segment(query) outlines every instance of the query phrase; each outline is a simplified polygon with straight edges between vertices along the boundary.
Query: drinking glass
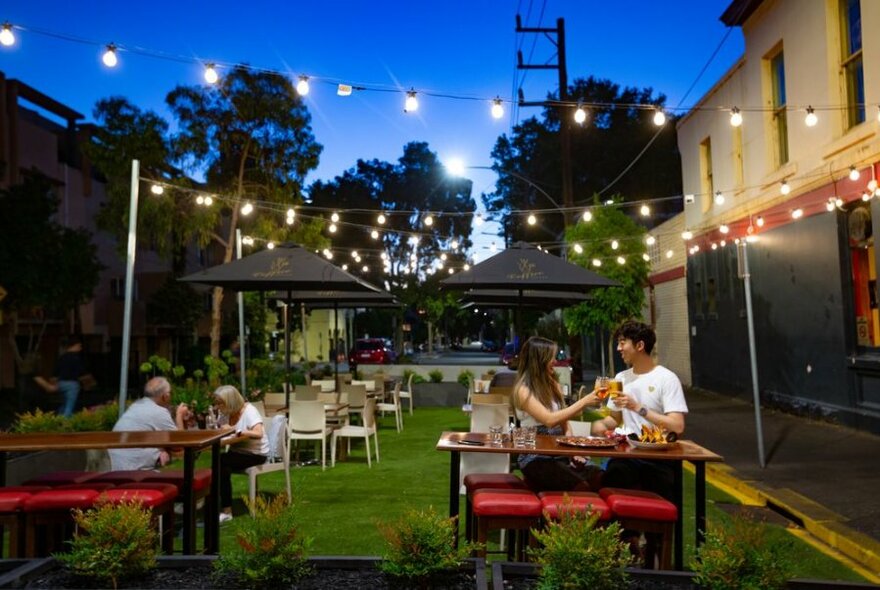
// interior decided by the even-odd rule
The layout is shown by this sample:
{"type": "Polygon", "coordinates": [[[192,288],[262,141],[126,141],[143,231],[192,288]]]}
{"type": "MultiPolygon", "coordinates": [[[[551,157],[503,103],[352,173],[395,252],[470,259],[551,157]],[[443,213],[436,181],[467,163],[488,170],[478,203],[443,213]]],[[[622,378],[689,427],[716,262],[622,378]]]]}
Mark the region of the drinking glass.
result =
{"type": "Polygon", "coordinates": [[[524,446],[530,448],[535,448],[536,446],[537,426],[529,426],[525,428],[525,442],[524,446]]]}
{"type": "Polygon", "coordinates": [[[624,407],[617,404],[618,395],[623,392],[622,381],[610,379],[608,388],[609,406],[616,411],[620,411],[624,409],[624,407]]]}
{"type": "Polygon", "coordinates": [[[489,429],[491,444],[494,446],[501,446],[503,443],[503,426],[499,425],[490,425],[489,429]]]}
{"type": "Polygon", "coordinates": [[[608,396],[609,380],[607,377],[601,376],[597,376],[595,383],[595,388],[597,389],[597,393],[599,400],[603,399],[608,396]]]}
{"type": "Polygon", "coordinates": [[[515,447],[526,447],[525,435],[526,436],[524,428],[515,428],[513,431],[513,442],[515,447]]]}

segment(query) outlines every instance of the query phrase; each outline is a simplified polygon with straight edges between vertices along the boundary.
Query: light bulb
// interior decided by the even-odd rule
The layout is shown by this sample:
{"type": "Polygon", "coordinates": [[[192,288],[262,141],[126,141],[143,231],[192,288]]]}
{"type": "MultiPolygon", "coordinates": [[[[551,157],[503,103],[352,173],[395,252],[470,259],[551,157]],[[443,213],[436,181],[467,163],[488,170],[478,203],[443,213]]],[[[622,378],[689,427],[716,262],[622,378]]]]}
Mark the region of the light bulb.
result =
{"type": "MultiPolygon", "coordinates": [[[[720,245],[722,248],[726,246],[726,240],[721,240],[720,243],[720,245]]],[[[752,231],[747,232],[749,233],[753,233],[754,230],[751,225],[748,227],[752,229],[752,231]]]]}
{"type": "Polygon", "coordinates": [[[583,108],[581,104],[579,104],[574,114],[574,121],[578,124],[583,125],[587,117],[586,112],[583,108]]]}
{"type": "Polygon", "coordinates": [[[527,223],[530,225],[535,225],[537,221],[536,217],[534,214],[530,214],[527,219],[527,223]]]}
{"type": "Polygon", "coordinates": [[[719,226],[719,229],[720,233],[725,234],[729,233],[729,226],[725,224],[723,224],[719,226]]]}
{"type": "Polygon", "coordinates": [[[417,97],[416,92],[411,90],[406,93],[406,97],[405,101],[404,112],[408,113],[411,112],[415,112],[418,108],[419,105],[417,97]]]}
{"type": "Polygon", "coordinates": [[[470,265],[468,264],[464,264],[463,268],[465,271],[470,270],[470,265]]]}
{"type": "Polygon", "coordinates": [[[447,255],[445,253],[441,253],[441,257],[440,255],[441,260],[446,261],[447,259],[447,255]]]}
{"type": "Polygon", "coordinates": [[[738,127],[742,125],[743,119],[742,115],[738,107],[734,107],[731,109],[730,120],[730,124],[734,127],[738,127]]]}
{"type": "Polygon", "coordinates": [[[429,214],[424,219],[424,225],[428,226],[429,227],[433,225],[434,221],[433,216],[429,214]]]}
{"type": "Polygon", "coordinates": [[[364,272],[365,273],[369,271],[369,267],[367,265],[363,265],[365,266],[362,266],[362,272],[364,272]]]}
{"type": "Polygon", "coordinates": [[[714,199],[715,204],[720,205],[724,204],[725,200],[725,198],[722,192],[718,190],[715,194],[714,199]]]}
{"type": "Polygon", "coordinates": [[[616,251],[619,247],[619,242],[616,240],[612,240],[611,244],[611,248],[616,251]]]}
{"type": "Polygon", "coordinates": [[[865,202],[869,201],[871,198],[871,193],[864,191],[861,197],[864,202],[865,202]]]}
{"type": "Polygon", "coordinates": [[[475,225],[480,226],[482,225],[484,221],[482,216],[481,214],[477,214],[474,220],[475,225]]]}
{"type": "Polygon", "coordinates": [[[576,243],[573,247],[574,251],[579,254],[583,253],[583,248],[581,245],[576,243]]]}
{"type": "Polygon", "coordinates": [[[448,274],[450,274],[450,275],[454,273],[454,269],[450,267],[448,270],[448,274]]]}
{"type": "Polygon", "coordinates": [[[666,121],[666,116],[663,111],[658,109],[655,112],[653,116],[653,123],[657,126],[663,126],[666,121]]]}
{"type": "Polygon", "coordinates": [[[650,256],[646,253],[643,253],[642,256],[643,260],[647,262],[651,261],[650,260],[650,256]]]}
{"type": "Polygon", "coordinates": [[[711,244],[711,249],[713,250],[717,250],[718,246],[718,244],[714,243],[711,244]]]}
{"type": "Polygon", "coordinates": [[[668,259],[672,258],[673,254],[674,254],[673,250],[669,249],[671,250],[667,250],[666,254],[666,258],[668,259]]]}
{"type": "Polygon", "coordinates": [[[690,240],[693,238],[693,234],[691,231],[685,230],[686,231],[682,232],[681,236],[685,241],[690,240]]]}
{"type": "Polygon", "coordinates": [[[834,200],[830,198],[829,199],[826,203],[826,209],[829,213],[830,212],[834,211],[835,207],[834,200]]]}
{"type": "Polygon", "coordinates": [[[654,236],[650,235],[646,237],[646,244],[649,246],[653,245],[656,243],[656,239],[654,236]]]}
{"type": "Polygon", "coordinates": [[[802,217],[803,215],[803,210],[800,208],[796,208],[798,209],[793,210],[791,214],[792,218],[794,219],[798,219],[802,217]]]}
{"type": "Polygon", "coordinates": [[[459,247],[459,243],[457,240],[453,240],[450,245],[453,251],[457,250],[459,247]]]}
{"type": "Polygon", "coordinates": [[[286,223],[289,225],[293,225],[295,221],[295,218],[293,217],[287,217],[286,219],[286,223]]]}
{"type": "Polygon", "coordinates": [[[107,45],[105,51],[102,56],[102,61],[104,65],[111,68],[116,66],[118,63],[118,59],[116,47],[113,43],[107,45]]]}
{"type": "Polygon", "coordinates": [[[337,229],[337,225],[335,223],[331,223],[328,228],[328,231],[331,233],[336,233],[337,229]]]}
{"type": "Polygon", "coordinates": [[[206,65],[203,76],[205,81],[209,84],[214,84],[218,81],[219,77],[214,65],[210,63],[206,65]]]}
{"type": "Polygon", "coordinates": [[[354,249],[351,253],[351,257],[355,259],[357,259],[359,256],[358,252],[355,250],[354,249]]]}
{"type": "Polygon", "coordinates": [[[296,213],[294,209],[293,208],[289,208],[286,213],[287,217],[294,218],[296,213]]]}
{"type": "Polygon", "coordinates": [[[376,230],[372,230],[370,236],[371,234],[371,238],[374,239],[374,240],[379,238],[379,232],[376,230]]]}
{"type": "Polygon", "coordinates": [[[808,106],[806,110],[805,122],[806,126],[810,127],[814,127],[818,122],[818,118],[812,106],[808,106]]]}
{"type": "Polygon", "coordinates": [[[386,223],[386,217],[384,214],[380,213],[377,218],[377,222],[381,225],[386,223]]]}
{"type": "Polygon", "coordinates": [[[343,271],[347,271],[348,269],[348,264],[343,264],[341,267],[343,271]]]}
{"type": "Polygon", "coordinates": [[[0,44],[7,47],[14,45],[15,41],[16,41],[12,25],[7,22],[2,25],[2,30],[0,30],[0,44]]]}
{"type": "Polygon", "coordinates": [[[868,182],[867,187],[867,189],[872,192],[876,191],[878,187],[878,182],[876,179],[872,179],[868,182]]]}
{"type": "Polygon", "coordinates": [[[204,205],[204,198],[202,195],[198,195],[195,200],[197,205],[204,205]]]}
{"type": "Polygon", "coordinates": [[[625,264],[626,260],[623,256],[618,256],[616,260],[617,260],[618,264],[622,265],[625,264]]]}
{"type": "Polygon", "coordinates": [[[308,76],[302,75],[298,77],[298,81],[296,85],[296,89],[297,93],[301,96],[307,96],[310,90],[309,80],[308,76]]]}
{"type": "Polygon", "coordinates": [[[339,221],[339,217],[338,213],[334,212],[331,215],[331,220],[334,224],[335,223],[339,221]]]}
{"type": "Polygon", "coordinates": [[[164,191],[164,190],[163,186],[157,184],[153,184],[151,187],[151,192],[156,195],[162,195],[164,191]]]}
{"type": "Polygon", "coordinates": [[[210,196],[205,196],[204,198],[204,202],[205,206],[211,206],[213,203],[213,198],[210,196]]]}
{"type": "Polygon", "coordinates": [[[593,266],[597,267],[601,267],[602,266],[602,262],[600,259],[596,258],[592,260],[592,262],[593,266]]]}
{"type": "Polygon", "coordinates": [[[582,219],[585,223],[591,221],[593,216],[592,215],[591,211],[587,210],[583,212],[582,219]]]}
{"type": "Polygon", "coordinates": [[[275,246],[274,242],[270,241],[267,244],[267,248],[271,250],[275,248],[275,246]]]}
{"type": "Polygon", "coordinates": [[[504,110],[502,100],[497,97],[493,100],[491,108],[491,114],[494,119],[498,119],[502,118],[504,114],[504,110]]]}
{"type": "Polygon", "coordinates": [[[241,213],[244,217],[245,216],[249,215],[253,210],[253,205],[248,201],[246,201],[244,205],[241,208],[241,213]]]}
{"type": "Polygon", "coordinates": [[[852,181],[857,181],[860,177],[860,172],[853,166],[851,166],[850,169],[849,175],[849,179],[852,181]]]}
{"type": "Polygon", "coordinates": [[[765,222],[763,217],[762,216],[758,216],[756,220],[756,225],[759,227],[763,227],[765,222]]]}
{"type": "Polygon", "coordinates": [[[842,207],[844,203],[843,199],[838,196],[839,197],[835,197],[834,202],[837,207],[842,207]]]}
{"type": "Polygon", "coordinates": [[[780,186],[780,193],[783,195],[787,195],[789,194],[791,189],[789,183],[788,185],[787,181],[783,181],[780,186]]]}
{"type": "Polygon", "coordinates": [[[640,214],[644,217],[646,217],[650,215],[650,208],[648,205],[644,204],[640,207],[640,214]]]}

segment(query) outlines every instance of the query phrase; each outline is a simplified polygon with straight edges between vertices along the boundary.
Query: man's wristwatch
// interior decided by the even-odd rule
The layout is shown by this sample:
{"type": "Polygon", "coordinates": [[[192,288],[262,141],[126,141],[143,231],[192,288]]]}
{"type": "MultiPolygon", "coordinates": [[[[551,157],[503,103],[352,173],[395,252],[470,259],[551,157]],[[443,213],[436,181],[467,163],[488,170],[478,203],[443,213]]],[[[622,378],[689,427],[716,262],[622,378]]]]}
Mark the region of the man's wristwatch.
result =
{"type": "Polygon", "coordinates": [[[648,411],[647,407],[643,405],[638,411],[638,414],[642,417],[646,417],[648,413],[648,411]]]}

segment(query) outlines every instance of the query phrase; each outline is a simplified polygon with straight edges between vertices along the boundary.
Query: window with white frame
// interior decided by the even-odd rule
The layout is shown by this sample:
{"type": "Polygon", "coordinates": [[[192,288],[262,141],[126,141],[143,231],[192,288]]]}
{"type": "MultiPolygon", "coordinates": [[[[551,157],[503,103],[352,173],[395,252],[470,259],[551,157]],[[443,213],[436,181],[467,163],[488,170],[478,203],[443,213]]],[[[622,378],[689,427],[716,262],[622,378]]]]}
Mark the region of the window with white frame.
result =
{"type": "Polygon", "coordinates": [[[772,128],[775,150],[775,164],[777,168],[787,163],[789,159],[787,124],[787,101],[785,80],[784,53],[781,49],[769,58],[772,114],[772,128]]]}
{"type": "Polygon", "coordinates": [[[850,129],[856,125],[865,121],[864,84],[862,53],[862,36],[860,0],[839,0],[841,39],[841,70],[844,92],[845,103],[847,107],[846,124],[846,129],[850,129]]]}

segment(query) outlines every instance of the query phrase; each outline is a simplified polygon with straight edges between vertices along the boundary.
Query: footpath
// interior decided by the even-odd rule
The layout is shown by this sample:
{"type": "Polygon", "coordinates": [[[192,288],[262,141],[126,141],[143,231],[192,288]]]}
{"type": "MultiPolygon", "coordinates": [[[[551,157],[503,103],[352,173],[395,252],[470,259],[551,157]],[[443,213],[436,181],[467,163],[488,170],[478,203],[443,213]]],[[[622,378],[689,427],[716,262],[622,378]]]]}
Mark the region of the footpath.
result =
{"type": "Polygon", "coordinates": [[[689,412],[685,436],[724,456],[724,464],[707,464],[707,477],[710,483],[732,493],[745,503],[770,508],[799,525],[814,538],[860,566],[859,572],[880,583],[880,437],[840,426],[766,409],[762,410],[766,468],[760,468],[753,405],[743,400],[699,390],[692,390],[687,393],[689,412]]]}

